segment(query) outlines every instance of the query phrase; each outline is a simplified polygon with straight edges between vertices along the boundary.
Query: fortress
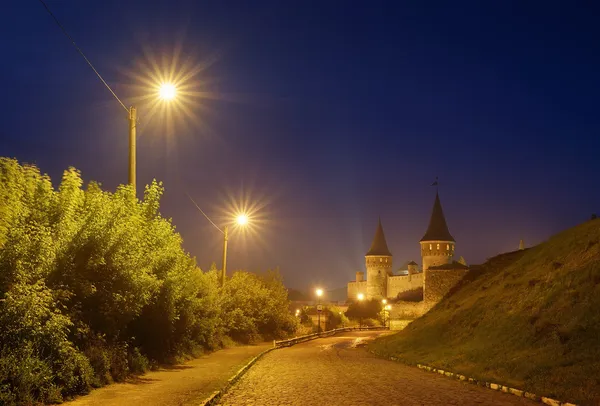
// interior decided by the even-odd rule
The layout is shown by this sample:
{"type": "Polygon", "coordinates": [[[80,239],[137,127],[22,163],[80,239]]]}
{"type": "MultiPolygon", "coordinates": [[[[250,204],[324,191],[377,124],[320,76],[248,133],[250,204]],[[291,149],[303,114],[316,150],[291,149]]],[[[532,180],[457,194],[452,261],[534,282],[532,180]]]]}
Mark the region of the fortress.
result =
{"type": "Polygon", "coordinates": [[[450,289],[459,282],[469,269],[463,260],[458,262],[454,260],[456,242],[449,231],[438,194],[437,192],[435,199],[428,228],[420,242],[421,250],[422,270],[419,270],[418,264],[412,260],[407,266],[407,274],[394,274],[393,269],[393,257],[388,248],[380,219],[378,224],[372,244],[365,257],[366,267],[366,280],[363,272],[356,272],[356,280],[348,283],[347,292],[348,300],[356,300],[359,293],[364,294],[366,299],[397,299],[399,294],[408,291],[423,288],[423,302],[428,305],[432,305],[440,301],[450,289]]]}

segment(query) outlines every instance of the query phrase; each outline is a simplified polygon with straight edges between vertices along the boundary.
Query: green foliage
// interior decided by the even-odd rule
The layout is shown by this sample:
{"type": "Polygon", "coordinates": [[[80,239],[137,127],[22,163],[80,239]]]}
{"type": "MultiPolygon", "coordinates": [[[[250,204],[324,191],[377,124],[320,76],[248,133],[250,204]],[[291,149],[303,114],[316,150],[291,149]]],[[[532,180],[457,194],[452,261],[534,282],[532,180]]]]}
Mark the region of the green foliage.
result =
{"type": "Polygon", "coordinates": [[[376,341],[371,348],[379,353],[396,357],[410,363],[422,363],[481,379],[523,389],[541,395],[579,404],[600,404],[600,348],[598,344],[600,332],[600,229],[595,221],[588,221],[578,226],[567,230],[534,247],[497,256],[480,266],[474,266],[450,296],[446,298],[422,317],[414,321],[398,334],[376,341]]]}
{"type": "Polygon", "coordinates": [[[326,325],[325,329],[328,330],[339,328],[346,326],[350,323],[347,317],[338,307],[334,306],[328,306],[323,311],[325,315],[326,321],[326,325]]]}
{"type": "Polygon", "coordinates": [[[156,181],[146,187],[143,200],[138,200],[130,186],[121,186],[113,193],[104,191],[93,181],[84,190],[80,172],[72,168],[65,171],[59,187],[55,190],[49,178],[32,165],[20,165],[14,160],[0,158],[0,327],[0,404],[22,404],[40,402],[58,402],[67,397],[87,392],[91,387],[122,380],[132,373],[142,373],[155,363],[176,361],[188,355],[216,348],[230,340],[226,335],[245,342],[290,334],[296,329],[296,321],[288,312],[287,292],[277,272],[270,272],[262,276],[241,272],[235,274],[223,291],[219,288],[217,271],[202,272],[182,247],[182,240],[169,220],[159,214],[162,185],[156,181]]]}
{"type": "Polygon", "coordinates": [[[396,300],[398,301],[415,302],[419,302],[423,300],[423,289],[424,288],[420,287],[418,288],[398,293],[396,300]]]}
{"type": "Polygon", "coordinates": [[[287,297],[287,291],[284,286],[278,271],[269,271],[263,276],[245,272],[236,272],[227,280],[223,290],[222,315],[226,332],[235,340],[246,343],[254,342],[263,339],[273,339],[285,337],[291,334],[296,330],[298,323],[296,318],[289,311],[289,301],[287,297]]]}
{"type": "Polygon", "coordinates": [[[353,320],[366,319],[376,319],[380,317],[382,308],[382,305],[380,301],[375,299],[370,300],[358,301],[351,302],[345,314],[347,318],[353,320]]]}
{"type": "Polygon", "coordinates": [[[60,401],[63,395],[88,392],[93,377],[92,369],[87,358],[73,347],[67,336],[72,324],[70,320],[57,309],[52,293],[41,281],[34,284],[17,283],[5,294],[0,306],[0,382],[0,399],[4,399],[6,403],[26,403],[35,400],[45,402],[60,401]]]}

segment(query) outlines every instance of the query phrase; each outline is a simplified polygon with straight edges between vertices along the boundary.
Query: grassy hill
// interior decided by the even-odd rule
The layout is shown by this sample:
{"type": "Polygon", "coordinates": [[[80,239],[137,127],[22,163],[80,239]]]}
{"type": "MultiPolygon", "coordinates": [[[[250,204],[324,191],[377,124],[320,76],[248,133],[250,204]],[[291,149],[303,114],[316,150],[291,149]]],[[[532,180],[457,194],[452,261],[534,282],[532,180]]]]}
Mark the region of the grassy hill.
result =
{"type": "Polygon", "coordinates": [[[500,255],[479,266],[475,266],[451,295],[442,301],[428,313],[397,334],[375,341],[370,347],[380,354],[397,357],[410,364],[421,363],[460,373],[477,378],[527,390],[542,395],[582,404],[600,404],[600,220],[592,220],[556,235],[546,242],[530,249],[500,255]]]}

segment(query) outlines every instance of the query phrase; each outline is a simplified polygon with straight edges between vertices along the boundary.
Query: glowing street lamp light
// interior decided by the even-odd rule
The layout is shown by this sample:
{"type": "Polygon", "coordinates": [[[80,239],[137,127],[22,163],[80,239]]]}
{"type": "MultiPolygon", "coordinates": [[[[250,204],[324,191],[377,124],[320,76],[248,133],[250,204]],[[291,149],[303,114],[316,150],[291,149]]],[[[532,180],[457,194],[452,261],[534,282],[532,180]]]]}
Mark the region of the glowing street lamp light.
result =
{"type": "Polygon", "coordinates": [[[176,96],[177,90],[174,84],[168,83],[162,83],[159,88],[159,97],[163,100],[171,100],[175,98],[176,96]]]}
{"type": "Polygon", "coordinates": [[[364,294],[362,293],[358,293],[357,298],[359,301],[363,301],[364,299],[364,294]]]}
{"type": "Polygon", "coordinates": [[[245,214],[239,214],[236,218],[236,223],[241,226],[243,226],[247,224],[248,222],[248,216],[245,214]]]}

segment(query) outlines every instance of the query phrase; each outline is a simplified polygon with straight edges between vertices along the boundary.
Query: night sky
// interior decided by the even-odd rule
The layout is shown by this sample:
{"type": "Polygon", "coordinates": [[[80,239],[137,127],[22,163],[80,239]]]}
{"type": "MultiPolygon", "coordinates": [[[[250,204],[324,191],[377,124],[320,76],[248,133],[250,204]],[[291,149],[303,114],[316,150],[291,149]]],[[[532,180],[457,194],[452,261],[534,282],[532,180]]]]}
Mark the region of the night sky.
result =
{"type": "MultiPolygon", "coordinates": [[[[318,284],[327,289],[341,288],[363,264],[380,215],[396,266],[413,259],[420,263],[418,242],[426,230],[436,191],[430,184],[439,176],[439,191],[450,231],[457,241],[457,253],[473,264],[518,247],[521,238],[529,247],[600,212],[600,129],[599,110],[600,70],[600,14],[596,2],[512,1],[435,2],[231,1],[47,1],[48,6],[127,106],[148,91],[139,85],[149,60],[170,61],[179,49],[178,69],[199,68],[189,82],[201,91],[187,106],[191,114],[144,116],[143,104],[138,142],[138,192],[154,178],[165,182],[162,215],[171,218],[202,270],[221,260],[222,238],[187,198],[186,192],[220,225],[233,202],[245,201],[256,207],[254,231],[230,237],[228,269],[260,270],[279,266],[288,286],[305,290],[318,284]]],[[[2,87],[0,133],[0,154],[38,165],[57,184],[63,170],[71,165],[81,170],[86,181],[97,180],[109,191],[127,181],[127,122],[124,110],[109,93],[37,0],[5,3],[0,39],[2,87]]]]}

